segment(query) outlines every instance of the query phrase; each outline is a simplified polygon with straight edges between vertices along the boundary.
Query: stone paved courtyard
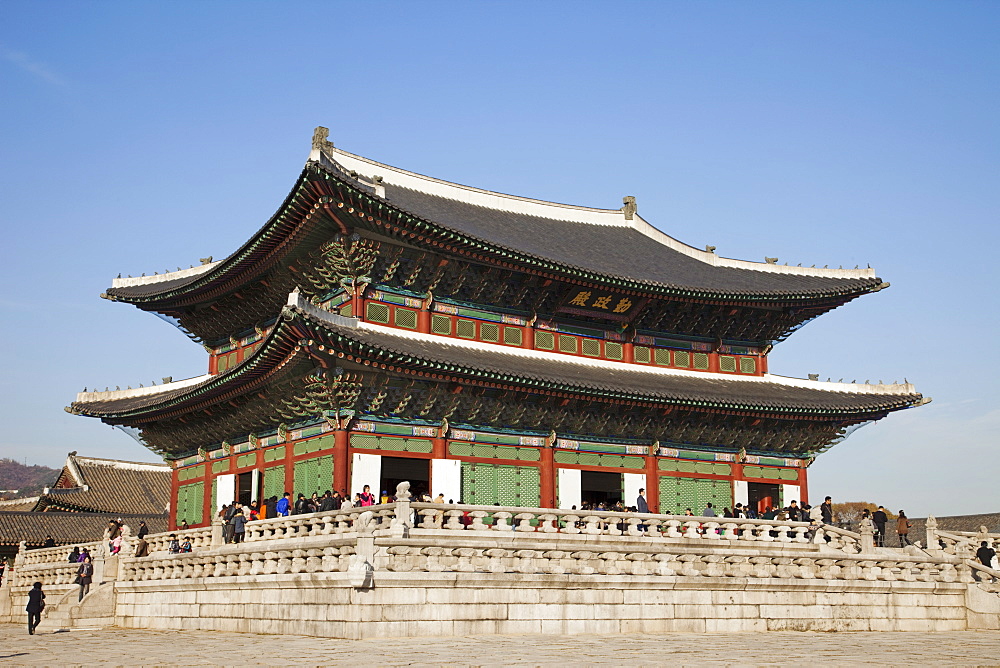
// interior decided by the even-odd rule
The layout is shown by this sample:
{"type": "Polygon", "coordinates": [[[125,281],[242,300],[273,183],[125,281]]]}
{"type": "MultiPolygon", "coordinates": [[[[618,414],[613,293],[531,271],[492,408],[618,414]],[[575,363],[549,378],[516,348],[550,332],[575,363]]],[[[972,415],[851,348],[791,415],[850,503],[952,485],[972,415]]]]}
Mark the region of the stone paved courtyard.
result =
{"type": "Polygon", "coordinates": [[[209,632],[108,629],[88,631],[54,632],[44,628],[33,637],[20,625],[0,624],[0,665],[226,665],[483,666],[516,665],[539,666],[592,665],[897,665],[979,665],[1000,666],[1000,631],[979,631],[936,633],[845,633],[833,634],[782,632],[720,635],[690,634],[608,636],[488,636],[437,638],[408,638],[356,641],[293,636],[268,636],[209,632]]]}

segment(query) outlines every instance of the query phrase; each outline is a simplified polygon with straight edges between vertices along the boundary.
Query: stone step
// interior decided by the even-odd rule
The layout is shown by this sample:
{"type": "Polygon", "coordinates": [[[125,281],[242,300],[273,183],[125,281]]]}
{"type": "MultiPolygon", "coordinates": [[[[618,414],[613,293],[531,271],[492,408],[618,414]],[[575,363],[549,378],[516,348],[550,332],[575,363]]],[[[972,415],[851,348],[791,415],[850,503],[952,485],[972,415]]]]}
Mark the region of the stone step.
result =
{"type": "Polygon", "coordinates": [[[87,628],[102,628],[114,625],[114,616],[103,616],[101,617],[89,617],[80,619],[76,619],[73,621],[72,628],[76,629],[87,628]]]}

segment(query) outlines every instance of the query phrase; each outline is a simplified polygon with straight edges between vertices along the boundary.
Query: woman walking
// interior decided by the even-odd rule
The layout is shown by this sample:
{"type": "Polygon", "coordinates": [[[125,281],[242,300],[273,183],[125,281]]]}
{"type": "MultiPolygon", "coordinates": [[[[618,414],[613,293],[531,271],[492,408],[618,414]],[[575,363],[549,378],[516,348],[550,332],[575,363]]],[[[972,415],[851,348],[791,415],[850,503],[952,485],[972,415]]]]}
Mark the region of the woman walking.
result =
{"type": "Polygon", "coordinates": [[[88,554],[78,568],[77,579],[80,586],[79,599],[80,602],[89,591],[94,571],[90,556],[88,554]]]}
{"type": "Polygon", "coordinates": [[[897,521],[897,531],[899,538],[899,543],[900,547],[904,547],[906,545],[912,545],[912,542],[908,538],[908,533],[911,526],[912,526],[905,514],[903,510],[900,510],[897,521]]]}
{"type": "Polygon", "coordinates": [[[42,582],[35,582],[32,589],[28,593],[28,602],[26,608],[28,615],[28,628],[29,634],[33,635],[36,628],[40,622],[41,613],[44,608],[44,603],[45,595],[42,590],[42,582]]]}

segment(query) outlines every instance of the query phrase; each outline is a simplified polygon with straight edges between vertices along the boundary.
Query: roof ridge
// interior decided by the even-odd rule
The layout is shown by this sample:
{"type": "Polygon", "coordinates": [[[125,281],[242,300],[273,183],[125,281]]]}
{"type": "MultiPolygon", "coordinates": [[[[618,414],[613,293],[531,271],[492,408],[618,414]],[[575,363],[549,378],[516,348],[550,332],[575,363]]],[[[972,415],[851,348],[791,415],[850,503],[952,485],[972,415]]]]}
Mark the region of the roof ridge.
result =
{"type": "MultiPolygon", "coordinates": [[[[558,221],[631,229],[668,248],[711,266],[762,272],[830,278],[855,279],[876,277],[875,270],[870,267],[862,269],[837,269],[780,265],[767,259],[763,262],[722,257],[707,248],[703,250],[690,245],[662,231],[641,217],[634,209],[634,197],[631,211],[626,212],[626,205],[619,209],[605,209],[568,204],[519,196],[443,180],[376,161],[366,157],[348,152],[330,145],[327,152],[314,149],[310,155],[310,161],[321,163],[324,157],[344,171],[358,173],[358,168],[364,166],[385,170],[396,178],[389,182],[394,186],[475,206],[518,214],[531,215],[558,221]],[[345,165],[337,161],[338,156],[350,162],[362,163],[345,165]],[[464,193],[472,195],[472,199],[459,197],[464,193]],[[555,215],[557,211],[565,212],[567,216],[555,215]],[[579,214],[576,218],[567,215],[572,213],[579,214]],[[489,203],[491,199],[496,201],[493,206],[489,203]]],[[[371,174],[367,185],[373,185],[378,197],[395,206],[386,196],[384,186],[386,174],[371,174]]]]}

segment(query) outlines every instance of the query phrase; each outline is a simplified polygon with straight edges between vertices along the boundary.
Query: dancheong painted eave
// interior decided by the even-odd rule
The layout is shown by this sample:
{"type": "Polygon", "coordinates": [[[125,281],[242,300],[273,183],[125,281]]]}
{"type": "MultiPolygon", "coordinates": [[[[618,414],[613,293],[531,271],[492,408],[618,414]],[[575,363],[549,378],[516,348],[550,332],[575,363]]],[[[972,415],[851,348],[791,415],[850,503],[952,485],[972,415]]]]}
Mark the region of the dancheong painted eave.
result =
{"type": "Polygon", "coordinates": [[[139,424],[169,413],[175,415],[239,393],[242,385],[249,391],[255,382],[262,382],[293,355],[327,355],[333,363],[343,359],[390,369],[401,375],[432,373],[462,383],[493,383],[528,391],[552,391],[587,397],[598,397],[613,402],[638,402],[703,410],[741,411],[792,418],[843,420],[878,419],[887,413],[928,402],[909,383],[885,385],[827,383],[775,376],[743,377],[631,365],[611,361],[571,358],[558,354],[427,335],[362,322],[313,307],[297,294],[292,294],[280,322],[257,353],[225,374],[158,386],[159,392],[142,391],[96,392],[82,393],[67,410],[117,423],[139,424]]]}
{"type": "Polygon", "coordinates": [[[780,304],[835,300],[842,302],[887,286],[870,268],[853,270],[794,267],[721,258],[713,252],[698,250],[660,232],[643,220],[629,201],[621,210],[606,210],[564,205],[506,195],[449,183],[378,163],[340,150],[318,138],[306,166],[283,205],[253,237],[227,259],[198,268],[138,278],[116,279],[106,294],[109,298],[134,303],[146,309],[198,303],[233,291],[259,277],[294,251],[297,245],[337,232],[340,226],[364,229],[484,263],[526,268],[565,281],[611,286],[653,296],[724,302],[780,304]],[[336,225],[322,215],[324,209],[335,212],[336,225]]]}

